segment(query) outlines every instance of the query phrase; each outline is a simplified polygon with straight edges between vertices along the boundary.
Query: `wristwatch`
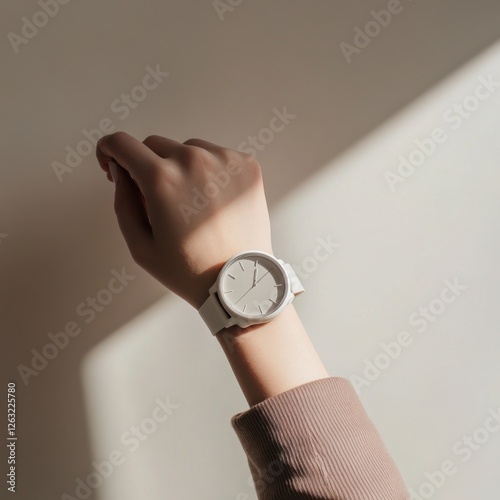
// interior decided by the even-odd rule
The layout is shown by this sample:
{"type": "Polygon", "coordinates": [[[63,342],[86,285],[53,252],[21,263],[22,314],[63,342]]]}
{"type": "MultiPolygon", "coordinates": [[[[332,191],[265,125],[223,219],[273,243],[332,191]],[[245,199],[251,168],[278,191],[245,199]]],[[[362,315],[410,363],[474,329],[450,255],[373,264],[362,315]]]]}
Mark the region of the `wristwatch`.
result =
{"type": "Polygon", "coordinates": [[[254,250],[250,250],[232,256],[224,265],[220,271],[216,280],[209,290],[209,296],[198,311],[213,335],[217,333],[224,328],[235,325],[245,328],[251,325],[268,322],[282,312],[295,296],[305,291],[296,274],[290,265],[268,253],[254,250]]]}

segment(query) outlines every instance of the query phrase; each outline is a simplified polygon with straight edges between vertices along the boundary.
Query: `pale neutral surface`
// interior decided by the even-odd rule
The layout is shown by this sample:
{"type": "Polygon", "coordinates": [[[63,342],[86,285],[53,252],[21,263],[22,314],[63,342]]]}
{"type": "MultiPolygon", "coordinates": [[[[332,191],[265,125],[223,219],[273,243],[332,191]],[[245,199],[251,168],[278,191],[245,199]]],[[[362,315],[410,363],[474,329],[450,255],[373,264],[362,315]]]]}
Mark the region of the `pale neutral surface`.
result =
{"type": "MultiPolygon", "coordinates": [[[[415,334],[413,344],[361,395],[410,487],[417,487],[447,459],[461,466],[433,499],[496,498],[500,487],[492,466],[500,460],[500,434],[492,435],[467,464],[451,451],[456,442],[482,425],[490,408],[498,408],[498,302],[498,95],[487,101],[418,171],[392,194],[382,174],[396,166],[398,154],[408,154],[414,141],[441,124],[443,111],[472,92],[478,76],[498,67],[499,3],[492,1],[468,2],[406,3],[403,12],[349,65],[340,53],[339,42],[352,40],[354,26],[368,22],[371,8],[385,8],[386,2],[343,3],[317,2],[314,9],[304,2],[244,2],[221,23],[209,2],[104,2],[69,3],[16,55],[5,36],[3,44],[0,199],[0,250],[0,328],[6,343],[2,355],[2,381],[17,378],[19,403],[19,491],[23,498],[56,498],[75,491],[75,479],[90,474],[93,460],[104,460],[112,450],[128,451],[121,434],[151,416],[157,396],[181,405],[94,493],[94,498],[238,498],[238,494],[252,496],[247,466],[228,419],[246,407],[225,359],[190,307],[165,291],[131,261],[115,222],[111,189],[91,154],[59,183],[50,165],[64,160],[64,147],[77,145],[83,128],[92,129],[105,117],[141,139],[154,132],[182,141],[198,136],[233,148],[268,124],[274,108],[286,107],[298,117],[257,156],[263,165],[277,253],[298,266],[313,253],[317,238],[329,235],[340,245],[305,283],[307,293],[295,303],[330,373],[347,376],[363,374],[364,358],[372,360],[381,352],[380,342],[388,342],[408,326],[408,316],[437,297],[445,280],[457,278],[469,287],[423,334],[415,334]],[[84,331],[25,388],[15,367],[31,362],[30,350],[43,348],[49,332],[55,332],[74,319],[84,331]],[[124,267],[137,279],[87,326],[75,310],[78,304],[108,284],[111,270],[124,267]],[[110,109],[110,102],[142,81],[146,66],[159,65],[171,74],[123,122],[110,109]],[[365,135],[393,115],[394,120],[365,135]],[[415,101],[432,87],[432,95],[415,101]]],[[[19,32],[23,16],[31,16],[40,8],[33,1],[1,7],[2,33],[19,32]]]]}

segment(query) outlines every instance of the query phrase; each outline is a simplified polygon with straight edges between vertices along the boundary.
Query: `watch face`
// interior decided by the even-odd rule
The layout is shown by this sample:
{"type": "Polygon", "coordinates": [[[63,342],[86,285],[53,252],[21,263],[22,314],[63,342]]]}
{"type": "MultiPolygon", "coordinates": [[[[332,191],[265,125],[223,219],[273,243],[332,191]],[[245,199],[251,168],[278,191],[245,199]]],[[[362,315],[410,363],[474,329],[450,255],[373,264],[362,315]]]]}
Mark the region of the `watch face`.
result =
{"type": "Polygon", "coordinates": [[[271,314],[278,309],[284,300],[287,292],[287,282],[281,267],[272,260],[262,255],[248,254],[237,258],[230,263],[221,277],[220,288],[221,301],[231,309],[240,314],[251,317],[262,317],[271,314]]]}

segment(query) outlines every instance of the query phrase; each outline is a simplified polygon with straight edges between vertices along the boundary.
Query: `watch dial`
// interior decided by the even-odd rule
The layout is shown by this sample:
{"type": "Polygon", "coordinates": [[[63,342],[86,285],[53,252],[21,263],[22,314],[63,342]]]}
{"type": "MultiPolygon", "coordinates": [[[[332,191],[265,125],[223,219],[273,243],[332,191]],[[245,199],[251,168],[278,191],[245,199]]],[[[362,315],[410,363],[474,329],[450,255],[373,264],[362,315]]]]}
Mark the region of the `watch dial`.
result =
{"type": "Polygon", "coordinates": [[[221,282],[221,292],[224,296],[224,300],[235,310],[246,315],[258,317],[269,314],[279,307],[284,298],[285,290],[284,278],[280,268],[273,261],[261,256],[249,256],[236,260],[226,269],[221,282]]]}

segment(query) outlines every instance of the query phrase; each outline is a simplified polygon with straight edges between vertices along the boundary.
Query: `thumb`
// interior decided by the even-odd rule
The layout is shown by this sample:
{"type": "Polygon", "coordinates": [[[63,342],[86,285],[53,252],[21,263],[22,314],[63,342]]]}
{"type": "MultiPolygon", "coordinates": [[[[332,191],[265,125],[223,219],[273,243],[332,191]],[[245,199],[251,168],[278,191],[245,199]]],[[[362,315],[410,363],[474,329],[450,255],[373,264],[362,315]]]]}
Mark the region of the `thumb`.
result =
{"type": "Polygon", "coordinates": [[[142,193],[126,169],[118,165],[113,160],[108,163],[115,186],[114,208],[118,221],[119,226],[129,249],[136,263],[145,259],[150,252],[154,241],[151,227],[147,213],[144,206],[142,193]]]}

